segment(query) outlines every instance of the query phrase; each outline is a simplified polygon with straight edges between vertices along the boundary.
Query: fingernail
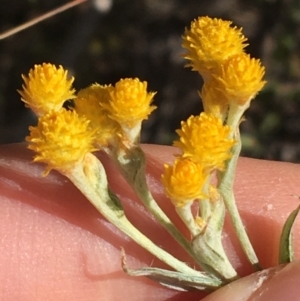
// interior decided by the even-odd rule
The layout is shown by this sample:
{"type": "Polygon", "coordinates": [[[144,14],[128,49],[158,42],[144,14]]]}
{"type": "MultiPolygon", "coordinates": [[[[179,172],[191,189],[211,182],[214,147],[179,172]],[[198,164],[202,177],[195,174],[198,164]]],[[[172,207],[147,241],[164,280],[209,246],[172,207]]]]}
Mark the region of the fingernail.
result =
{"type": "Polygon", "coordinates": [[[296,261],[292,263],[282,266],[282,268],[276,271],[266,278],[263,282],[251,295],[248,299],[243,299],[241,300],[254,301],[265,301],[269,300],[276,301],[299,300],[300,292],[300,288],[299,284],[300,280],[300,261],[296,261]]]}
{"type": "Polygon", "coordinates": [[[265,286],[265,283],[269,281],[275,277],[279,273],[284,269],[284,266],[278,266],[278,267],[265,270],[256,273],[240,279],[234,282],[229,284],[210,295],[206,297],[203,301],[244,301],[273,300],[275,299],[259,299],[259,295],[262,290],[265,286]]]}

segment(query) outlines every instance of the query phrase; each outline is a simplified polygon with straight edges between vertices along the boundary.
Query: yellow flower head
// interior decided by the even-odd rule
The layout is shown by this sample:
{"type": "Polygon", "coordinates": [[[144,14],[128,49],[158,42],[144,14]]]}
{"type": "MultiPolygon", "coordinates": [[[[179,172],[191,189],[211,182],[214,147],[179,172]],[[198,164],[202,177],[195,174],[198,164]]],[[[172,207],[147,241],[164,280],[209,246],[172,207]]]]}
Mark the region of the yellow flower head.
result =
{"type": "Polygon", "coordinates": [[[226,116],[227,115],[228,107],[229,104],[227,99],[222,93],[222,92],[217,89],[216,88],[216,81],[213,77],[210,81],[204,83],[202,87],[202,89],[199,95],[201,97],[204,109],[204,111],[208,114],[210,114],[215,116],[223,120],[226,116]]]}
{"type": "Polygon", "coordinates": [[[187,65],[192,67],[192,69],[201,73],[206,72],[215,67],[221,64],[233,55],[242,53],[247,44],[243,44],[247,40],[241,32],[241,29],[237,29],[236,27],[231,27],[232,22],[214,18],[204,17],[200,17],[191,23],[190,29],[186,29],[183,38],[183,43],[182,45],[187,51],[184,57],[191,62],[187,65]]]}
{"type": "Polygon", "coordinates": [[[89,129],[89,121],[84,117],[79,117],[75,111],[68,111],[63,108],[58,111],[52,111],[40,117],[36,127],[30,127],[30,135],[26,139],[29,143],[28,148],[36,152],[34,159],[34,162],[43,162],[47,164],[45,175],[47,175],[52,168],[61,171],[66,171],[82,160],[86,154],[96,150],[93,145],[95,136],[93,135],[96,133],[89,129]]]}
{"type": "Polygon", "coordinates": [[[151,105],[155,93],[150,92],[149,94],[147,91],[147,82],[142,82],[137,79],[125,78],[127,79],[122,79],[116,83],[115,88],[110,93],[111,98],[108,104],[103,104],[103,107],[108,109],[110,113],[110,117],[118,122],[123,126],[130,128],[134,127],[143,120],[148,118],[148,116],[156,107],[151,105]]]}
{"type": "Polygon", "coordinates": [[[24,82],[22,86],[23,90],[18,91],[26,105],[32,109],[38,116],[40,116],[52,110],[59,110],[66,100],[74,98],[75,91],[72,87],[72,84],[75,78],[67,79],[67,72],[62,66],[56,67],[55,65],[43,63],[42,65],[35,65],[29,72],[28,77],[22,75],[24,82]]]}
{"type": "Polygon", "coordinates": [[[255,97],[256,94],[262,89],[266,82],[262,79],[264,75],[265,71],[264,67],[261,65],[260,60],[252,58],[252,60],[248,54],[243,53],[243,54],[236,55],[230,58],[221,66],[215,72],[214,76],[217,81],[216,88],[223,93],[229,102],[238,104],[243,105],[255,97]]]}
{"type": "Polygon", "coordinates": [[[109,112],[100,104],[108,104],[110,99],[110,93],[114,88],[111,86],[103,86],[98,84],[94,84],[89,87],[80,91],[79,92],[76,99],[74,101],[75,105],[75,109],[79,116],[85,116],[90,122],[89,127],[96,130],[96,144],[99,146],[105,147],[122,132],[120,125],[114,120],[109,117],[109,112]]]}
{"type": "Polygon", "coordinates": [[[171,199],[175,206],[179,207],[183,206],[187,203],[193,201],[194,199],[205,198],[206,196],[202,191],[204,185],[207,178],[207,174],[200,163],[192,160],[191,158],[178,157],[175,162],[173,166],[165,164],[165,170],[162,176],[162,180],[165,190],[167,196],[171,199]]]}
{"type": "Polygon", "coordinates": [[[236,140],[228,138],[231,132],[231,127],[222,124],[222,120],[215,116],[204,113],[202,113],[198,116],[192,116],[185,122],[181,122],[181,129],[176,131],[179,136],[179,140],[174,142],[174,146],[179,147],[183,152],[183,157],[191,157],[200,162],[205,169],[211,171],[215,169],[222,170],[224,167],[225,161],[231,157],[230,151],[236,140]]]}

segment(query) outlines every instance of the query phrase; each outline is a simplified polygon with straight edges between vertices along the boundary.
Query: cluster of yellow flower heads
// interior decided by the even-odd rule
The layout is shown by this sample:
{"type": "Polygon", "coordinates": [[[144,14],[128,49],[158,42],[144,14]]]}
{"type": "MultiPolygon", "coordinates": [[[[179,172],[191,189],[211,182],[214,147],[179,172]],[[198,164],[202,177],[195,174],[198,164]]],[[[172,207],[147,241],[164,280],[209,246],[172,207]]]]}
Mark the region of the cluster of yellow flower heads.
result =
{"type": "MultiPolygon", "coordinates": [[[[202,99],[204,111],[197,116],[191,116],[185,121],[181,121],[181,128],[176,131],[179,137],[173,144],[181,151],[175,157],[174,164],[165,164],[161,179],[166,193],[174,205],[177,213],[190,231],[191,241],[186,240],[156,203],[147,185],[145,170],[145,157],[139,145],[139,140],[142,122],[156,107],[151,104],[155,93],[147,91],[147,83],[135,78],[122,79],[114,85],[101,85],[96,83],[76,93],[72,85],[74,80],[62,66],[57,67],[51,64],[36,65],[29,72],[28,76],[22,76],[24,84],[19,92],[25,104],[33,110],[38,117],[38,125],[30,128],[30,135],[26,138],[29,143],[28,148],[36,152],[34,161],[46,163],[45,176],[54,168],[69,178],[107,219],[145,248],[179,272],[181,280],[187,272],[187,278],[193,288],[210,286],[206,279],[207,275],[195,271],[157,247],[130,224],[109,190],[105,171],[101,163],[91,152],[102,149],[113,158],[124,177],[144,203],[146,207],[158,220],[207,272],[216,275],[211,280],[226,280],[230,281],[238,276],[227,257],[221,242],[225,211],[227,210],[246,254],[253,266],[258,266],[258,260],[246,234],[237,211],[232,190],[236,163],[240,150],[239,125],[251,101],[264,85],[264,68],[258,60],[245,53],[246,41],[241,29],[231,26],[231,22],[207,17],[200,17],[192,22],[190,28],[186,29],[183,38],[183,46],[186,50],[184,56],[192,70],[197,71],[203,78],[204,83],[199,94],[202,99]],[[197,202],[198,210],[194,210],[193,202],[197,202]],[[196,276],[191,282],[189,274],[196,276]]],[[[157,278],[161,275],[171,282],[179,276],[159,272],[157,278]]],[[[182,282],[174,280],[175,287],[182,282]]],[[[190,284],[183,284],[185,289],[190,284]]]]}
{"type": "Polygon", "coordinates": [[[243,49],[248,45],[244,43],[247,40],[241,32],[241,30],[231,26],[232,22],[208,17],[200,17],[192,22],[190,29],[186,29],[183,39],[183,46],[187,51],[184,57],[190,61],[187,66],[191,66],[193,70],[198,71],[204,79],[204,83],[201,94],[205,111],[218,116],[224,120],[231,105],[245,105],[249,106],[250,102],[266,83],[262,78],[265,72],[263,67],[258,59],[251,58],[243,49]],[[217,96],[219,101],[214,97],[217,96]]]}
{"type": "Polygon", "coordinates": [[[175,141],[174,145],[181,149],[182,153],[176,160],[173,166],[166,164],[164,173],[162,176],[162,181],[164,185],[166,193],[177,207],[181,207],[191,202],[196,199],[207,198],[209,192],[203,191],[206,181],[211,173],[216,170],[224,170],[226,160],[231,158],[230,150],[236,142],[233,138],[230,138],[231,130],[229,126],[223,124],[221,119],[215,116],[204,112],[197,116],[190,116],[186,122],[181,121],[181,129],[177,130],[179,136],[179,140],[175,141]],[[187,197],[184,200],[183,191],[187,197]]]}
{"type": "Polygon", "coordinates": [[[154,93],[147,93],[147,83],[132,78],[122,79],[114,86],[94,84],[87,88],[82,90],[76,95],[72,85],[74,78],[68,79],[67,72],[61,66],[57,67],[51,64],[45,63],[41,65],[36,65],[30,71],[28,77],[22,76],[24,84],[19,92],[25,104],[33,110],[39,118],[37,127],[30,127],[30,134],[27,138],[30,148],[36,152],[34,160],[48,164],[46,174],[52,169],[65,170],[82,161],[86,154],[95,150],[116,145],[111,144],[122,142],[122,139],[133,144],[138,141],[141,123],[156,107],[151,105],[154,93]],[[65,101],[73,98],[75,108],[67,109],[63,108],[65,101]]]}
{"type": "Polygon", "coordinates": [[[173,144],[181,149],[182,153],[176,160],[173,166],[165,165],[165,171],[162,178],[166,193],[178,208],[196,199],[201,199],[205,194],[204,187],[208,188],[206,181],[211,173],[216,170],[223,171],[226,161],[232,157],[231,150],[236,142],[236,132],[243,113],[249,107],[250,102],[266,83],[263,79],[264,69],[259,60],[252,58],[244,52],[246,39],[240,29],[231,26],[232,22],[214,18],[200,17],[191,23],[191,27],[186,29],[183,38],[183,46],[186,50],[184,57],[189,61],[188,65],[195,71],[198,71],[203,78],[204,82],[202,89],[199,94],[202,99],[204,110],[199,116],[192,116],[185,122],[181,122],[181,129],[177,131],[180,139],[173,144]],[[187,159],[194,164],[183,164],[187,159]],[[187,196],[184,201],[182,194],[183,190],[187,196]],[[199,165],[196,169],[195,165],[199,165]]]}
{"type": "MultiPolygon", "coordinates": [[[[181,123],[181,129],[177,130],[179,139],[173,144],[181,149],[181,155],[177,157],[173,166],[167,164],[162,179],[167,194],[178,208],[193,200],[206,197],[208,191],[203,191],[206,181],[215,170],[223,171],[226,163],[231,157],[231,150],[236,142],[235,134],[243,113],[249,106],[250,102],[266,83],[263,79],[264,69],[259,60],[252,58],[244,51],[246,39],[240,29],[231,26],[231,22],[207,17],[200,17],[192,22],[190,28],[185,30],[183,38],[183,46],[186,50],[184,57],[189,61],[188,65],[203,77],[204,85],[199,93],[203,102],[204,112],[197,116],[191,116],[188,120],[181,123]]],[[[129,147],[138,144],[142,121],[157,107],[151,105],[155,93],[147,92],[147,83],[133,78],[122,79],[114,85],[104,85],[94,84],[82,90],[76,95],[72,85],[74,78],[68,78],[67,71],[60,66],[58,68],[51,64],[43,63],[30,70],[28,77],[22,76],[24,81],[23,90],[19,91],[23,101],[39,116],[38,126],[30,128],[30,136],[26,138],[30,143],[29,147],[36,152],[35,161],[48,163],[48,171],[53,168],[67,168],[75,162],[80,162],[88,152],[101,148],[108,150],[112,147],[129,147]],[[65,101],[72,99],[75,106],[69,110],[63,107],[65,101]]]]}

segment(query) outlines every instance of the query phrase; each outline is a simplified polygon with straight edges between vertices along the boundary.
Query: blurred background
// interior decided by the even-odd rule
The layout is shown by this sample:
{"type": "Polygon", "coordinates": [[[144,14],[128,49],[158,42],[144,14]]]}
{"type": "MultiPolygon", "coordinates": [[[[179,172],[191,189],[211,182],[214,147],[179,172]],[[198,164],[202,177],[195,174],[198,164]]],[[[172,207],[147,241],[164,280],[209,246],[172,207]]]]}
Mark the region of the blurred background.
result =
{"type": "MultiPolygon", "coordinates": [[[[148,143],[171,144],[176,135],[174,131],[180,127],[180,122],[192,114],[198,114],[202,108],[198,93],[202,84],[200,76],[184,66],[185,62],[182,58],[181,37],[185,29],[195,17],[206,15],[232,20],[236,26],[243,27],[244,34],[248,37],[250,45],[246,49],[252,56],[261,59],[266,68],[266,77],[268,84],[252,103],[251,107],[246,113],[246,120],[242,125],[243,155],[252,157],[295,162],[300,162],[300,13],[300,1],[296,0],[129,0],[90,0],[74,8],[4,40],[0,40],[0,143],[9,143],[23,141],[28,132],[28,126],[36,123],[36,119],[20,100],[17,90],[22,86],[21,73],[27,74],[34,64],[45,62],[60,64],[69,69],[75,77],[75,87],[77,91],[95,82],[102,84],[114,83],[122,77],[137,77],[148,82],[149,90],[158,92],[154,99],[158,108],[143,126],[142,141],[148,143]]],[[[63,0],[0,0],[0,32],[5,31],[65,3],[63,0]]]]}

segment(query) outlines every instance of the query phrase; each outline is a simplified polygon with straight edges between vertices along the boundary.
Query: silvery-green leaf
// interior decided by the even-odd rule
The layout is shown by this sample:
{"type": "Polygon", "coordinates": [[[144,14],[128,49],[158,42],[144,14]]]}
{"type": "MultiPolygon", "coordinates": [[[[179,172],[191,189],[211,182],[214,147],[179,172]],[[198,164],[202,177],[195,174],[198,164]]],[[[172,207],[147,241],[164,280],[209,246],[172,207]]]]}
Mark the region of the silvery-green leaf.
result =
{"type": "Polygon", "coordinates": [[[192,243],[192,247],[194,251],[205,267],[205,270],[209,273],[226,280],[231,281],[238,278],[237,272],[235,271],[228,258],[222,244],[222,231],[224,222],[225,212],[225,207],[222,199],[217,200],[219,201],[215,201],[212,212],[211,211],[211,216],[204,231],[193,239],[192,243]]]}
{"type": "Polygon", "coordinates": [[[208,291],[212,291],[217,289],[224,284],[219,279],[210,277],[203,273],[203,277],[199,276],[189,276],[188,274],[156,268],[148,267],[137,269],[130,269],[123,265],[123,269],[128,275],[133,276],[145,276],[151,279],[160,283],[160,284],[179,291],[193,291],[197,290],[208,291]]]}
{"type": "Polygon", "coordinates": [[[286,263],[293,261],[294,251],[293,253],[292,238],[292,228],[295,220],[299,212],[300,208],[300,206],[298,206],[298,208],[293,211],[289,216],[286,221],[283,227],[280,239],[279,256],[279,264],[286,263]]]}

